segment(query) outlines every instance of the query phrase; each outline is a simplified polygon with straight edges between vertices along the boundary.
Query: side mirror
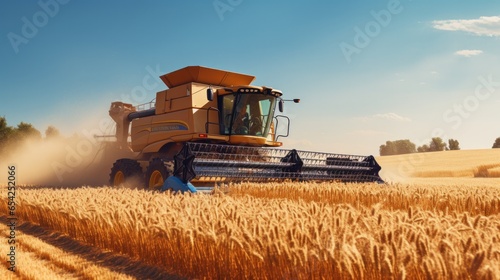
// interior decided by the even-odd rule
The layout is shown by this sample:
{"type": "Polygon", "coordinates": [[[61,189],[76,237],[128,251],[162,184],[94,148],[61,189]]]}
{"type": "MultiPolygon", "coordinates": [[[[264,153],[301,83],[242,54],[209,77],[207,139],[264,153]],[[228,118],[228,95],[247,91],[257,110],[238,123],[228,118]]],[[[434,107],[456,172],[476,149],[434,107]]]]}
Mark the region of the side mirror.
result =
{"type": "Polygon", "coordinates": [[[281,99],[280,99],[278,104],[279,110],[282,114],[284,110],[284,101],[281,99]]]}
{"type": "Polygon", "coordinates": [[[213,101],[213,98],[214,94],[212,89],[211,87],[207,89],[207,100],[212,101],[213,101]]]}
{"type": "Polygon", "coordinates": [[[299,103],[300,101],[300,99],[293,99],[294,104],[295,103],[299,103]]]}

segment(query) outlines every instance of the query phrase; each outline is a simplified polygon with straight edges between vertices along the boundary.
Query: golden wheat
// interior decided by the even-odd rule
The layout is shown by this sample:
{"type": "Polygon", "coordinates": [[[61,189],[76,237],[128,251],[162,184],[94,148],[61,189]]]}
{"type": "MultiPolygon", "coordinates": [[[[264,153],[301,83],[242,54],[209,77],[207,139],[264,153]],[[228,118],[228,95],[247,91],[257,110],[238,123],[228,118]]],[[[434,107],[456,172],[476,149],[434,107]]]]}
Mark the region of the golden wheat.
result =
{"type": "MultiPolygon", "coordinates": [[[[7,270],[7,266],[2,266],[2,279],[99,279],[134,279],[134,278],[121,273],[114,272],[107,268],[97,265],[93,262],[68,252],[66,252],[35,237],[25,234],[21,231],[17,231],[16,242],[16,251],[18,263],[15,274],[7,270]]],[[[6,232],[7,227],[1,223],[0,228],[2,232],[6,232]]],[[[7,265],[6,261],[2,265],[7,265]]]]}
{"type": "MultiPolygon", "coordinates": [[[[496,187],[471,188],[463,187],[433,187],[400,185],[287,183],[231,185],[227,194],[218,191],[215,195],[182,195],[162,194],[136,190],[104,188],[83,188],[71,190],[38,189],[19,190],[19,206],[17,212],[19,218],[65,233],[74,238],[106,250],[117,252],[190,278],[320,279],[324,278],[369,279],[417,279],[429,277],[437,279],[483,278],[500,276],[500,189],[496,187]]],[[[0,212],[5,213],[5,203],[1,203],[0,212]]]]}
{"type": "Polygon", "coordinates": [[[498,178],[498,171],[490,173],[481,171],[487,166],[486,170],[500,166],[500,149],[486,149],[484,150],[443,151],[441,152],[419,153],[391,156],[387,156],[377,157],[377,161],[382,167],[381,176],[391,181],[403,182],[410,177],[429,177],[433,178],[440,177],[493,177],[498,178]]]}

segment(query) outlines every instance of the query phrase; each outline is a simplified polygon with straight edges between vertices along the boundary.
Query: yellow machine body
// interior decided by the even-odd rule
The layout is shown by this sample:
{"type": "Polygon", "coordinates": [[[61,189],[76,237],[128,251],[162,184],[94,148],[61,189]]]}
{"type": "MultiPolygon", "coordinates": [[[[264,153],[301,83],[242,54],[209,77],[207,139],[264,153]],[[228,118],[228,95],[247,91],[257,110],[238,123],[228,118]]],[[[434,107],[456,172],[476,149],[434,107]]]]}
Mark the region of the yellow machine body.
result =
{"type": "MultiPolygon", "coordinates": [[[[170,154],[169,149],[174,153],[179,150],[171,147],[173,143],[182,143],[190,141],[200,141],[212,143],[225,143],[229,144],[268,147],[278,147],[283,144],[275,140],[273,119],[274,108],[260,108],[259,102],[248,103],[247,109],[261,114],[257,117],[266,122],[262,128],[266,132],[255,135],[251,133],[221,133],[221,124],[225,122],[220,115],[223,108],[219,102],[226,102],[220,97],[226,95],[250,94],[262,96],[264,92],[274,99],[281,97],[281,91],[269,88],[249,85],[256,77],[248,75],[199,66],[189,66],[159,77],[170,88],[156,93],[156,100],[154,106],[143,111],[149,110],[150,114],[132,119],[128,116],[134,112],[140,113],[139,109],[128,103],[114,102],[110,110],[110,114],[117,123],[117,138],[119,143],[127,142],[125,136],[131,122],[130,138],[131,136],[130,147],[133,151],[146,155],[161,152],[170,154]],[[213,94],[212,100],[207,99],[207,90],[211,90],[213,94]],[[123,112],[119,114],[119,108],[124,108],[123,112]]],[[[268,101],[265,106],[275,106],[275,102],[268,101]]],[[[229,108],[226,113],[230,112],[233,108],[229,108]]]]}

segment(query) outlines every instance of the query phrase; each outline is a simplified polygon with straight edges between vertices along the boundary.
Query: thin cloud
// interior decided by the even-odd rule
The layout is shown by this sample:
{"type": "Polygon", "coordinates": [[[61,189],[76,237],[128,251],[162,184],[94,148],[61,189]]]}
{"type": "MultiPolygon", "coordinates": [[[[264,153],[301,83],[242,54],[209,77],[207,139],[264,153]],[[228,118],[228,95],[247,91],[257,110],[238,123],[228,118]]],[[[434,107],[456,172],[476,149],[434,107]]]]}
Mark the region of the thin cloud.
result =
{"type": "Polygon", "coordinates": [[[373,130],[354,130],[356,131],[352,131],[350,134],[354,135],[369,136],[382,136],[390,134],[388,133],[383,131],[373,130]]]}
{"type": "Polygon", "coordinates": [[[373,116],[376,118],[378,118],[390,120],[394,121],[405,122],[411,121],[412,120],[406,117],[401,116],[395,113],[386,113],[384,114],[377,114],[373,116]]]}
{"type": "Polygon", "coordinates": [[[460,50],[456,52],[455,51],[455,55],[457,55],[467,57],[475,56],[480,54],[484,52],[481,50],[460,50]]]}
{"type": "Polygon", "coordinates": [[[482,16],[477,19],[468,19],[446,20],[437,20],[432,22],[435,29],[449,31],[462,31],[470,33],[481,36],[500,36],[500,16],[482,16]]]}
{"type": "Polygon", "coordinates": [[[358,118],[359,120],[366,121],[377,119],[382,119],[391,121],[402,122],[410,122],[411,120],[410,118],[404,117],[399,115],[395,113],[389,112],[391,113],[377,114],[368,117],[364,117],[358,118]]]}

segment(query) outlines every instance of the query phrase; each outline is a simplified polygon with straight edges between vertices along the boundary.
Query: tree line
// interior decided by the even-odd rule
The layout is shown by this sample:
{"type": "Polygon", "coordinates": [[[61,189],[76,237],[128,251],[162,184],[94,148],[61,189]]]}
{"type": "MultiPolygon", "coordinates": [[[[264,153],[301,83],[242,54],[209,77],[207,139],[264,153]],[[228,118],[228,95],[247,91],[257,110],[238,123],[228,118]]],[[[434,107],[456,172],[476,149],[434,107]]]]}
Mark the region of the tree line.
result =
{"type": "MultiPolygon", "coordinates": [[[[35,128],[30,123],[20,122],[16,127],[9,126],[5,117],[0,117],[0,155],[5,153],[14,146],[26,140],[33,140],[37,141],[42,140],[42,135],[40,131],[35,128]]],[[[53,126],[49,126],[45,131],[45,138],[51,138],[60,136],[58,129],[53,126]]]]}
{"type": "MultiPolygon", "coordinates": [[[[436,137],[431,139],[429,143],[418,147],[408,139],[391,141],[386,141],[386,143],[380,146],[379,151],[381,156],[393,155],[414,153],[421,152],[431,152],[451,150],[460,150],[459,141],[455,139],[449,139],[447,143],[441,137],[436,137]]],[[[500,137],[498,137],[493,144],[492,148],[500,148],[500,137]]]]}

